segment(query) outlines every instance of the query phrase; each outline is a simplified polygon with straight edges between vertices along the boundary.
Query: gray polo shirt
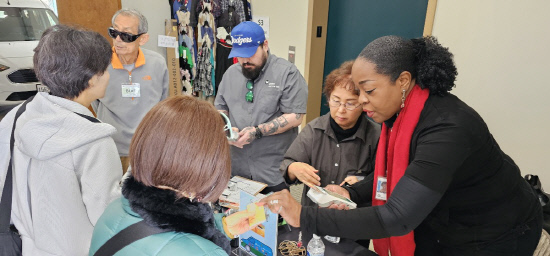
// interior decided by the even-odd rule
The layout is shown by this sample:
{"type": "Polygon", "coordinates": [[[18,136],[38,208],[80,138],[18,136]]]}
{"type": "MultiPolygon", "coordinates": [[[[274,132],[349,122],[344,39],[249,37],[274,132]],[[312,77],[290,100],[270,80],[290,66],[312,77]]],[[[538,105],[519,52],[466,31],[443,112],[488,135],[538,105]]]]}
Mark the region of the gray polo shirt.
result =
{"type": "Polygon", "coordinates": [[[135,65],[131,71],[126,70],[113,49],[113,56],[111,64],[108,68],[110,79],[104,97],[96,101],[92,102],[92,106],[97,115],[98,119],[115,127],[117,130],[112,136],[120,156],[128,156],[130,142],[135,130],[147,112],[155,105],[164,99],[168,97],[168,73],[166,61],[161,55],[153,51],[140,48],[138,56],[135,65]],[[122,83],[128,83],[131,74],[131,82],[140,84],[140,97],[122,97],[122,83]]]}
{"type": "MultiPolygon", "coordinates": [[[[251,126],[255,126],[272,120],[280,116],[284,113],[292,113],[305,114],[306,110],[308,89],[305,80],[296,67],[288,61],[270,54],[266,63],[259,76],[254,82],[253,92],[254,96],[253,102],[247,102],[245,96],[248,91],[246,84],[247,80],[242,73],[242,69],[239,63],[232,65],[225,73],[222,79],[215,102],[215,107],[220,110],[225,110],[229,112],[229,117],[232,125],[240,129],[251,126]]],[[[236,175],[266,183],[271,186],[285,182],[279,170],[285,152],[298,134],[298,128],[293,128],[283,133],[264,137],[246,145],[242,149],[231,146],[232,170],[232,175],[236,175]]]]}

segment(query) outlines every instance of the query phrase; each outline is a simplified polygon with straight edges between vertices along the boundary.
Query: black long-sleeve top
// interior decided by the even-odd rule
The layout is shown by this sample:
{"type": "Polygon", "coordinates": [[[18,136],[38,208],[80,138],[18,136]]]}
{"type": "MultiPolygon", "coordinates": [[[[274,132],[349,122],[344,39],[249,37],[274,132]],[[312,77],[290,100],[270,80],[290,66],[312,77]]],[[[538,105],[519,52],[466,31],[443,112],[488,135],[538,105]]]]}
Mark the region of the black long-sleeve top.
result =
{"type": "MultiPolygon", "coordinates": [[[[453,95],[442,96],[430,95],[425,105],[412,137],[410,147],[409,165],[385,205],[342,211],[312,207],[303,207],[300,218],[301,228],[320,235],[331,235],[354,239],[372,239],[403,235],[414,230],[417,252],[424,251],[436,246],[443,246],[451,248],[467,248],[489,243],[513,228],[535,218],[540,212],[540,203],[531,189],[522,177],[519,169],[512,159],[501,150],[482,118],[470,107],[453,95]]],[[[358,183],[349,189],[351,199],[357,203],[372,199],[372,180],[358,183]]]]}

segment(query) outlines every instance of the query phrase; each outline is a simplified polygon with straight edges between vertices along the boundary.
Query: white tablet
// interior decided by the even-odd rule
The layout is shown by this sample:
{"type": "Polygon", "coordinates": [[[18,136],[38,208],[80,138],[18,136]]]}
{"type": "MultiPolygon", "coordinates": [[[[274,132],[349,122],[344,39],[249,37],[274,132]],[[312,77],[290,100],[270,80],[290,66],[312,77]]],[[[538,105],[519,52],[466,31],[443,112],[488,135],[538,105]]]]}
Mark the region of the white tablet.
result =
{"type": "Polygon", "coordinates": [[[339,204],[343,204],[347,205],[350,209],[354,209],[357,207],[356,203],[345,197],[336,193],[327,190],[321,187],[315,186],[318,190],[318,191],[314,189],[310,188],[307,195],[312,201],[316,203],[321,207],[327,207],[334,203],[339,204]]]}

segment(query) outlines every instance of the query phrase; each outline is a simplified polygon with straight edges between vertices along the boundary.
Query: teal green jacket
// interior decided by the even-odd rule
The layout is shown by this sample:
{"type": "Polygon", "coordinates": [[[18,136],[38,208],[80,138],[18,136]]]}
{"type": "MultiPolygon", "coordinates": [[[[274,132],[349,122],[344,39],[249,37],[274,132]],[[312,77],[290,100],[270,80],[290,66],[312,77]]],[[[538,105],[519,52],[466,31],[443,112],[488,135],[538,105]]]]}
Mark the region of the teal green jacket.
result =
{"type": "MultiPolygon", "coordinates": [[[[121,250],[114,255],[119,256],[124,256],[128,255],[137,256],[149,256],[156,255],[161,256],[176,255],[180,256],[223,255],[228,255],[223,249],[212,242],[204,238],[194,234],[174,232],[167,232],[149,236],[134,242],[121,250]]],[[[127,227],[142,220],[140,216],[132,210],[127,199],[122,197],[112,202],[107,208],[96,224],[93,233],[89,254],[91,256],[108,240],[122,230],[127,227]]],[[[215,214],[215,221],[217,229],[223,232],[222,220],[223,214],[215,214]]]]}

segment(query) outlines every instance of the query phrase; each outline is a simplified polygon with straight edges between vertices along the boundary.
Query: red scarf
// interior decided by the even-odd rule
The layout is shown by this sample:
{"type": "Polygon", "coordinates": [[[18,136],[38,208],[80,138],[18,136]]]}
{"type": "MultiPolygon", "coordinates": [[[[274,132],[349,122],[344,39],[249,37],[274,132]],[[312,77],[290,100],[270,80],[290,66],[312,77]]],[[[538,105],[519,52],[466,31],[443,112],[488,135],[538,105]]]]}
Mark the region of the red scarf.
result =
{"type": "MultiPolygon", "coordinates": [[[[373,188],[373,195],[372,206],[384,205],[386,201],[379,200],[375,198],[377,181],[378,177],[387,177],[387,198],[390,198],[392,192],[395,186],[403,175],[409,164],[409,157],[410,145],[413,132],[419,120],[420,114],[429,95],[429,89],[422,89],[416,84],[407,97],[404,108],[402,108],[391,130],[383,123],[377,151],[374,176],[375,180],[373,188]]],[[[410,256],[414,255],[415,247],[414,235],[412,231],[410,233],[403,236],[378,239],[373,240],[374,250],[381,256],[388,256],[388,251],[390,251],[392,256],[410,256]]]]}

